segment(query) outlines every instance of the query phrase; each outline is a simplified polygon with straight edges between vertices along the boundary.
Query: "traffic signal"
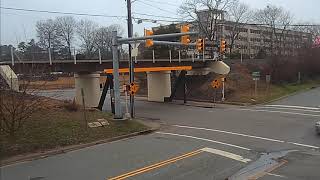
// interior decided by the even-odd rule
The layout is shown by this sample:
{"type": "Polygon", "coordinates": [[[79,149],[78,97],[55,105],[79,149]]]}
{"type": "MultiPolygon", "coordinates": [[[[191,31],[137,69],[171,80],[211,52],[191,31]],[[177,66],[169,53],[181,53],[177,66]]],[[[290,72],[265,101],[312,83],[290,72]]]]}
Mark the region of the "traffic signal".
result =
{"type": "MultiPolygon", "coordinates": [[[[152,39],[146,39],[145,43],[145,47],[150,47],[154,45],[154,43],[152,39]]],[[[146,30],[145,28],[144,36],[152,36],[153,35],[153,31],[151,30],[146,30]]]]}
{"type": "MultiPolygon", "coordinates": [[[[190,35],[183,35],[185,36],[181,36],[181,43],[185,45],[187,45],[191,42],[190,37],[190,35]]],[[[186,33],[190,31],[190,28],[188,24],[184,25],[182,25],[181,28],[181,33],[186,33]]]]}
{"type": "Polygon", "coordinates": [[[204,50],[204,39],[197,39],[196,46],[197,51],[199,52],[203,52],[204,50]]]}
{"type": "Polygon", "coordinates": [[[225,53],[226,49],[226,43],[225,39],[221,39],[220,44],[220,53],[223,54],[225,53]]]}

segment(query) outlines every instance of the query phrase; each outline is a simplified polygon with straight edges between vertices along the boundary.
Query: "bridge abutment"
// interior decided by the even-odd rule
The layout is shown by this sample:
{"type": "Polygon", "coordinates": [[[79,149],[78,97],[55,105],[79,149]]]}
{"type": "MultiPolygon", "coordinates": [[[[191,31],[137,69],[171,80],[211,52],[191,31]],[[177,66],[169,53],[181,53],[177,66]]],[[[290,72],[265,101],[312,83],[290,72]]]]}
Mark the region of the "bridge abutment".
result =
{"type": "Polygon", "coordinates": [[[75,86],[76,94],[75,99],[76,103],[82,105],[82,98],[81,89],[83,89],[84,94],[84,98],[86,107],[97,107],[100,99],[100,74],[95,72],[82,72],[80,73],[76,73],[74,74],[75,80],[75,86]]]}
{"type": "Polygon", "coordinates": [[[148,96],[148,101],[160,102],[164,102],[164,97],[169,97],[171,94],[171,71],[161,71],[159,72],[147,72],[147,76],[148,96]]]}

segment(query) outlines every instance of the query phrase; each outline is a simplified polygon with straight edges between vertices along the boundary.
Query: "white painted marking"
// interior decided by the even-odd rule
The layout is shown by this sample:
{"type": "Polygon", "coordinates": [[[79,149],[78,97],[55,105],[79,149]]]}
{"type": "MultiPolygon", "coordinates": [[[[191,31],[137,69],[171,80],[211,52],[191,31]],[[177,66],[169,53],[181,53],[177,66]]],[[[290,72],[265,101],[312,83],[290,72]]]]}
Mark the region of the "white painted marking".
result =
{"type": "Polygon", "coordinates": [[[264,106],[271,107],[277,107],[292,108],[303,109],[316,110],[320,110],[320,108],[314,107],[303,106],[299,106],[285,105],[266,105],[264,106]]]}
{"type": "Polygon", "coordinates": [[[259,109],[274,109],[285,110],[300,111],[311,112],[320,113],[320,111],[314,110],[304,109],[290,108],[276,107],[259,106],[254,108],[259,109]]]}
{"type": "Polygon", "coordinates": [[[247,159],[242,157],[242,156],[228,152],[216,149],[210,148],[204,148],[200,150],[211,153],[225,157],[238,161],[245,163],[247,163],[251,161],[251,159],[247,159]]]}
{"type": "Polygon", "coordinates": [[[311,145],[309,145],[298,143],[292,142],[288,142],[286,143],[293,144],[299,146],[307,147],[316,149],[320,149],[320,147],[315,146],[311,145]]]}
{"type": "Polygon", "coordinates": [[[179,125],[173,125],[171,126],[182,128],[194,129],[201,130],[216,132],[228,134],[235,135],[239,136],[252,138],[257,139],[269,141],[281,143],[285,143],[292,144],[298,146],[308,147],[309,148],[320,149],[320,147],[315,146],[311,145],[304,144],[292,142],[288,142],[283,140],[274,139],[263,137],[256,136],[244,134],[238,133],[227,131],[219,130],[215,129],[211,129],[198,127],[187,126],[179,125]]]}
{"type": "Polygon", "coordinates": [[[285,176],[271,173],[267,173],[268,175],[282,178],[288,178],[285,176]]]}
{"type": "Polygon", "coordinates": [[[234,110],[247,111],[262,112],[276,113],[289,114],[297,115],[306,116],[316,117],[320,117],[320,115],[311,114],[299,113],[284,111],[277,111],[265,110],[249,109],[236,109],[234,110]]]}
{"type": "Polygon", "coordinates": [[[215,129],[211,129],[198,127],[185,126],[179,125],[172,125],[175,127],[185,128],[192,129],[203,130],[217,132],[222,133],[235,135],[239,136],[248,137],[252,138],[265,140],[270,141],[282,143],[284,143],[284,141],[275,139],[268,138],[255,136],[251,135],[244,134],[238,133],[227,131],[219,130],[215,129]]]}
{"type": "Polygon", "coordinates": [[[158,134],[170,135],[175,136],[184,137],[194,139],[210,142],[211,142],[224,145],[237,148],[245,150],[250,151],[251,149],[240,146],[235,145],[226,143],[213,140],[209,139],[203,138],[192,136],[180,134],[171,133],[161,132],[155,132],[158,134]]]}

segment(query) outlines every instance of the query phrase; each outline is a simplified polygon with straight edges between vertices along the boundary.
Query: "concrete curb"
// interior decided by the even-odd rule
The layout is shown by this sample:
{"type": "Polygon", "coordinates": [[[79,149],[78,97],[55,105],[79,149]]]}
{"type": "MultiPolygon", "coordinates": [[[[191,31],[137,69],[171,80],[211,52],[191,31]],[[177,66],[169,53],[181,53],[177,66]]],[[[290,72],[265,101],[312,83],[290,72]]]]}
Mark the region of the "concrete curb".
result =
{"type": "Polygon", "coordinates": [[[92,142],[83,144],[73,145],[67,146],[62,148],[51,150],[50,150],[43,152],[34,153],[26,155],[19,155],[12,157],[8,159],[2,160],[1,161],[0,167],[2,167],[19,163],[36,160],[46,158],[50,156],[61,154],[77,150],[82,149],[96,145],[111,142],[117,141],[133,137],[152,133],[158,130],[160,128],[151,128],[149,129],[132,133],[115,137],[106,139],[99,140],[92,142]]]}

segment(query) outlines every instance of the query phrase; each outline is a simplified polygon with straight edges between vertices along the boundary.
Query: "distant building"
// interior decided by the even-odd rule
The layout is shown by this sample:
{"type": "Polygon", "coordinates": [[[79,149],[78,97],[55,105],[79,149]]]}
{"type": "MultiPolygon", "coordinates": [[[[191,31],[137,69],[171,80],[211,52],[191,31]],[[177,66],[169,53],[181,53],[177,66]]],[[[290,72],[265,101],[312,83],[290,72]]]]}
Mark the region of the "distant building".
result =
{"type": "MultiPolygon", "coordinates": [[[[249,57],[253,58],[257,57],[260,53],[267,55],[271,54],[271,48],[273,51],[273,53],[279,54],[287,56],[292,56],[297,55],[297,49],[305,46],[308,47],[312,45],[312,34],[298,31],[278,29],[277,28],[274,34],[272,28],[265,26],[260,25],[244,24],[240,24],[240,26],[235,26],[235,22],[225,20],[225,11],[218,10],[210,14],[208,10],[198,11],[198,17],[201,24],[206,25],[208,29],[211,29],[209,20],[213,18],[217,18],[217,23],[218,23],[216,35],[216,41],[224,37],[229,46],[232,39],[231,35],[234,27],[239,27],[239,34],[237,38],[234,42],[232,53],[236,53],[245,55],[249,57]],[[281,41],[273,42],[275,37],[281,37],[281,41]]],[[[199,31],[198,22],[191,22],[191,30],[195,31],[199,31]]],[[[153,30],[157,31],[160,27],[154,27],[153,30]]],[[[200,37],[203,37],[204,33],[200,32],[200,37]]],[[[182,24],[176,24],[178,29],[182,24]]]]}

